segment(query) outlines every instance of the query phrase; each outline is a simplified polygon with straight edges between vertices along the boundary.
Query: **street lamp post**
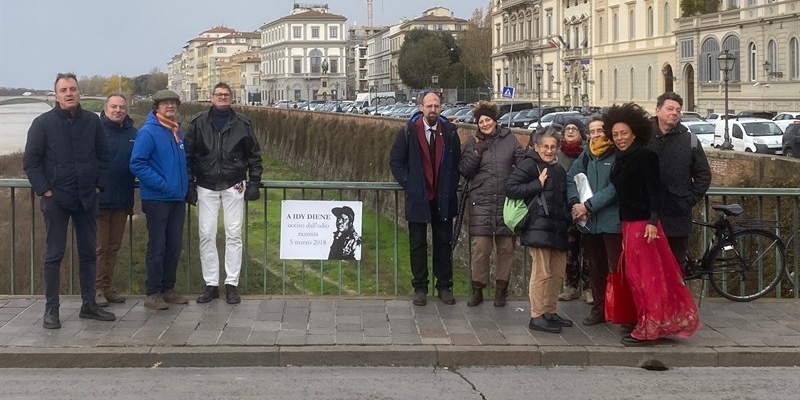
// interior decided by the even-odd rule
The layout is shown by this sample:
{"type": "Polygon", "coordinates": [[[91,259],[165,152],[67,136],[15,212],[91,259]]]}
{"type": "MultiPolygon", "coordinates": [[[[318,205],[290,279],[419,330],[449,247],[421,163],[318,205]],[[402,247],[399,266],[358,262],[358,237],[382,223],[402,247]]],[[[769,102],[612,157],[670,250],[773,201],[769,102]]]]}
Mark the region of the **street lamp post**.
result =
{"type": "Polygon", "coordinates": [[[534,68],[534,72],[536,77],[537,83],[538,100],[537,103],[538,114],[537,123],[537,129],[541,128],[542,107],[541,102],[541,78],[542,80],[544,70],[541,64],[537,64],[534,68]]]}
{"type": "Polygon", "coordinates": [[[310,110],[310,105],[311,97],[310,93],[311,85],[309,84],[307,84],[307,109],[310,110]]]}
{"type": "Polygon", "coordinates": [[[377,117],[378,105],[378,95],[379,81],[377,80],[374,81],[375,91],[375,96],[376,94],[375,101],[375,114],[377,117]]]}
{"type": "Polygon", "coordinates": [[[729,79],[729,73],[734,67],[736,59],[735,55],[731,53],[726,49],[718,55],[719,69],[723,72],[724,80],[724,92],[725,90],[724,105],[725,108],[724,113],[725,117],[724,136],[724,141],[721,147],[724,150],[732,150],[733,146],[730,139],[729,132],[729,115],[728,117],[729,99],[728,97],[729,93],[728,85],[729,79]]]}

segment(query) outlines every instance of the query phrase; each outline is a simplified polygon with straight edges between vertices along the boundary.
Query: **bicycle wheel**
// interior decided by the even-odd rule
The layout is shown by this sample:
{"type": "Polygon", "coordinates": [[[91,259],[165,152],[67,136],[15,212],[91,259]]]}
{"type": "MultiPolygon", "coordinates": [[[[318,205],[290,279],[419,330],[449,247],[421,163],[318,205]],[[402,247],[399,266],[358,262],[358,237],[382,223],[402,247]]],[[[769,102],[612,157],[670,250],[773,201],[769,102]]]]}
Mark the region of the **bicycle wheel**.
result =
{"type": "Polygon", "coordinates": [[[796,288],[800,282],[798,282],[798,272],[795,268],[795,261],[800,263],[800,259],[796,261],[796,256],[794,247],[795,245],[795,241],[800,239],[796,239],[798,236],[797,232],[789,238],[785,244],[786,254],[786,259],[784,271],[785,276],[792,286],[796,288]]]}
{"type": "Polygon", "coordinates": [[[735,232],[728,238],[721,242],[716,244],[713,253],[713,263],[710,278],[711,285],[721,296],[734,301],[749,301],[762,297],[774,288],[784,274],[785,250],[782,243],[778,237],[770,232],[758,229],[743,229],[735,232]]]}

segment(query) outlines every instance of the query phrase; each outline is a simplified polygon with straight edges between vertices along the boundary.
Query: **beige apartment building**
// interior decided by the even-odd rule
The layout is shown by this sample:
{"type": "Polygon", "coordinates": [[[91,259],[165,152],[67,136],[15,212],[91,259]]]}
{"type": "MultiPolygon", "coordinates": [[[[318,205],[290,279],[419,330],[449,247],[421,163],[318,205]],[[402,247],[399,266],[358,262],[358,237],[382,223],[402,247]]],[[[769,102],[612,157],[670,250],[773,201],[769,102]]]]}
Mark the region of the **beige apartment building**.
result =
{"type": "Polygon", "coordinates": [[[291,14],[260,26],[261,40],[262,77],[261,82],[262,97],[268,104],[280,100],[305,100],[340,99],[340,90],[346,89],[346,53],[347,39],[346,18],[329,12],[327,5],[312,6],[306,7],[295,4],[291,14]]]}
{"type": "MultiPolygon", "coordinates": [[[[192,101],[209,100],[211,89],[216,83],[224,81],[228,83],[235,81],[241,81],[240,73],[232,74],[231,59],[235,55],[247,52],[259,46],[260,35],[253,32],[238,32],[233,29],[222,26],[218,26],[202,32],[199,36],[188,41],[181,52],[171,58],[167,65],[168,87],[180,95],[183,101],[192,101]]],[[[240,82],[237,87],[242,87],[240,82]]]]}
{"type": "Polygon", "coordinates": [[[781,1],[759,0],[726,0],[720,4],[721,11],[678,19],[675,34],[678,45],[676,69],[676,89],[684,95],[687,105],[686,109],[694,109],[703,114],[713,112],[721,113],[725,109],[724,98],[725,91],[724,74],[720,71],[718,57],[720,52],[727,51],[735,57],[733,68],[728,75],[729,111],[735,113],[748,110],[800,111],[800,0],[781,1]]]}

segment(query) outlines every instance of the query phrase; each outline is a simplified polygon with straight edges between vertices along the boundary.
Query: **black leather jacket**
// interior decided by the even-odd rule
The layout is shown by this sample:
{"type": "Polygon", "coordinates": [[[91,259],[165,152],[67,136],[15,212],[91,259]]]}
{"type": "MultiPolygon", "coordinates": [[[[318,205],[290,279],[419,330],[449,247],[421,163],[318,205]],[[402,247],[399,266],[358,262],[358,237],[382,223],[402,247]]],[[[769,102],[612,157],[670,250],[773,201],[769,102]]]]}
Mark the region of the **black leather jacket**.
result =
{"type": "Polygon", "coordinates": [[[260,182],[263,170],[260,146],[258,140],[253,133],[249,119],[245,116],[231,110],[231,115],[222,130],[217,130],[213,123],[211,111],[207,110],[193,116],[186,131],[185,142],[185,147],[190,180],[194,180],[199,186],[212,190],[223,190],[231,187],[245,179],[247,173],[249,182],[260,182]]]}

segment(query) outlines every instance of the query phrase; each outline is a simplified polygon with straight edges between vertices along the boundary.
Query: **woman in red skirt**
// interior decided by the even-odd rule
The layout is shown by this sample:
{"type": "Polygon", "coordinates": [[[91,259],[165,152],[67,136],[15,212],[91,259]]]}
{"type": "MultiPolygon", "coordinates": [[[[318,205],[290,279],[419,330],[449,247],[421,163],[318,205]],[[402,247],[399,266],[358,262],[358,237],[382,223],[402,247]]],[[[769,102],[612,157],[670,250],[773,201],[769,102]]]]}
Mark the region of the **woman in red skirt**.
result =
{"type": "Polygon", "coordinates": [[[659,339],[672,336],[683,338],[691,336],[700,326],[698,310],[690,292],[684,284],[680,268],[672,253],[659,221],[660,202],[659,193],[660,184],[659,160],[656,154],[644,146],[650,140],[652,124],[641,107],[633,103],[612,106],[603,118],[606,134],[614,143],[618,150],[616,161],[611,172],[611,180],[617,190],[622,228],[623,251],[618,269],[622,268],[632,293],[637,312],[636,325],[632,332],[621,340],[625,346],[647,345],[659,339]]]}

